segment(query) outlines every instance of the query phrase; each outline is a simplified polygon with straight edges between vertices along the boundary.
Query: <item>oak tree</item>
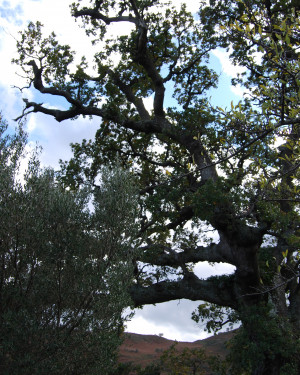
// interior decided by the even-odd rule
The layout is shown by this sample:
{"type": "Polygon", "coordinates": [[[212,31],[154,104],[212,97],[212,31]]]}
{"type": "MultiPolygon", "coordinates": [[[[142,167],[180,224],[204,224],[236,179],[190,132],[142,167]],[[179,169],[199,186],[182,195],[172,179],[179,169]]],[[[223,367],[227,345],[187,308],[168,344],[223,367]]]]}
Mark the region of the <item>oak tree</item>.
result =
{"type": "MultiPolygon", "coordinates": [[[[44,38],[41,23],[29,24],[18,42],[19,58],[15,60],[27,77],[28,84],[41,94],[49,94],[64,100],[65,109],[50,107],[24,98],[25,107],[21,117],[37,112],[50,116],[60,122],[80,116],[92,116],[100,120],[95,139],[72,145],[74,156],[69,162],[62,164],[62,180],[73,189],[77,189],[85,180],[97,186],[97,176],[102,165],[114,165],[118,160],[137,177],[140,190],[140,231],[147,239],[136,257],[135,281],[130,290],[136,306],[163,302],[183,298],[212,304],[213,318],[221,315],[222,309],[243,322],[241,353],[247,353],[249,360],[240,362],[240,367],[231,371],[255,374],[297,374],[299,369],[300,303],[299,268],[299,118],[300,82],[299,52],[300,40],[299,8],[295,0],[226,0],[200,4],[198,16],[190,14],[184,4],[179,8],[161,0],[82,0],[71,4],[72,15],[83,27],[97,50],[93,62],[83,56],[80,63],[74,68],[74,53],[69,46],[59,44],[54,34],[44,38]],[[232,83],[244,85],[247,92],[245,98],[228,109],[212,106],[207,91],[217,86],[218,74],[209,67],[209,53],[217,47],[229,49],[234,64],[244,67],[246,71],[232,83]],[[202,279],[193,272],[193,265],[203,261],[214,263],[228,263],[236,267],[234,274],[202,279]],[[214,231],[216,239],[211,241],[206,237],[207,231],[214,231]],[[113,27],[119,32],[116,37],[108,35],[113,27]],[[121,25],[129,25],[129,31],[122,33],[121,25]],[[146,105],[151,99],[152,107],[146,105]]],[[[198,319],[207,308],[199,310],[198,319]]]]}

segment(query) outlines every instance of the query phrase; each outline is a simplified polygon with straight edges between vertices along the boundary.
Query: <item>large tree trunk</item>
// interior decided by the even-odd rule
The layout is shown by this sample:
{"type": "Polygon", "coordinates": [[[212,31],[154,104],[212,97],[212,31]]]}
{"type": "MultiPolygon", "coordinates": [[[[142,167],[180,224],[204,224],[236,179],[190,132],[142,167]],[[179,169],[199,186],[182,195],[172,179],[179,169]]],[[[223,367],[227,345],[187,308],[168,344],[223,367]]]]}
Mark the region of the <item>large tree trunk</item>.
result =
{"type": "Polygon", "coordinates": [[[299,341],[300,333],[296,326],[290,323],[288,311],[284,317],[281,310],[278,314],[280,306],[275,306],[271,303],[257,299],[257,303],[248,304],[243,306],[241,312],[242,322],[242,326],[233,341],[231,356],[231,362],[234,370],[234,374],[244,373],[254,375],[299,375],[300,371],[300,352],[299,341]]]}
{"type": "MultiPolygon", "coordinates": [[[[223,226],[218,244],[213,244],[207,248],[199,247],[192,252],[186,251],[179,253],[168,251],[157,253],[155,259],[144,259],[144,261],[159,266],[169,265],[175,267],[192,261],[196,262],[206,259],[219,262],[224,261],[233,264],[237,267],[236,271],[233,275],[220,277],[213,277],[206,280],[199,279],[193,272],[186,272],[181,280],[165,280],[146,286],[139,282],[132,287],[131,292],[136,305],[150,304],[185,298],[196,301],[204,300],[213,304],[229,307],[237,311],[242,322],[242,328],[234,340],[233,347],[232,362],[237,375],[242,373],[254,375],[299,375],[299,348],[296,341],[299,340],[299,286],[295,277],[289,281],[290,275],[283,275],[279,272],[277,267],[268,269],[273,275],[271,280],[266,280],[259,266],[263,261],[257,256],[260,248],[261,236],[258,230],[239,226],[235,233],[223,226]],[[289,304],[287,304],[286,290],[290,290],[289,304]]],[[[277,253],[282,253],[282,248],[271,248],[266,255],[271,257],[277,253]]]]}

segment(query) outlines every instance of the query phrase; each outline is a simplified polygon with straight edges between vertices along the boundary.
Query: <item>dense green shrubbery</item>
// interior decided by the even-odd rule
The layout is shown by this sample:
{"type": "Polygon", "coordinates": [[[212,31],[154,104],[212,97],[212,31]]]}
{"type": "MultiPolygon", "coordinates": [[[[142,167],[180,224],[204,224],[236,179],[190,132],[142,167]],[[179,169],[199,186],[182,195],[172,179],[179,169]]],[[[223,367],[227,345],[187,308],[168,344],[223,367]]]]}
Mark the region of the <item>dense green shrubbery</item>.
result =
{"type": "Polygon", "coordinates": [[[0,289],[0,373],[4,375],[63,374],[108,374],[116,365],[116,350],[121,341],[120,334],[123,329],[123,309],[131,304],[127,290],[132,278],[132,262],[135,231],[136,203],[135,194],[130,177],[120,169],[103,171],[101,188],[96,191],[87,186],[75,192],[65,189],[56,182],[54,173],[51,169],[42,170],[35,155],[30,159],[23,183],[19,182],[19,165],[23,160],[26,137],[21,127],[15,135],[6,135],[7,125],[1,117],[0,132],[0,257],[1,266],[0,289]],[[89,209],[92,200],[94,209],[89,209]]]}

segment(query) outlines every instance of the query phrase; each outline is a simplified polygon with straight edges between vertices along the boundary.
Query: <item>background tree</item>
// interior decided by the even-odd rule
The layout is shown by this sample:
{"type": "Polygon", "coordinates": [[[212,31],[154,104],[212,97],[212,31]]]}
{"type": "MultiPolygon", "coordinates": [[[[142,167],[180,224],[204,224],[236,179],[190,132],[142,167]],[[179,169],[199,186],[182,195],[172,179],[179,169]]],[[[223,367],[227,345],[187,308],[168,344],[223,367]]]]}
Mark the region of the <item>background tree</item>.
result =
{"type": "Polygon", "coordinates": [[[24,183],[19,182],[19,165],[24,155],[26,136],[21,129],[14,135],[5,135],[7,126],[1,117],[0,140],[0,251],[1,267],[0,290],[0,374],[109,374],[116,367],[116,351],[120,343],[124,320],[123,309],[132,303],[127,291],[132,279],[133,265],[131,260],[134,249],[136,206],[136,196],[130,177],[119,168],[113,171],[103,170],[101,187],[92,194],[87,186],[75,192],[65,190],[57,183],[52,170],[41,170],[35,156],[30,160],[24,183]],[[93,211],[88,210],[92,199],[93,211]]]}
{"type": "Polygon", "coordinates": [[[32,112],[41,112],[61,121],[81,115],[99,117],[101,121],[95,140],[73,145],[74,158],[62,165],[62,180],[72,188],[77,188],[86,180],[96,185],[96,178],[103,164],[113,165],[118,159],[138,177],[140,192],[140,230],[147,238],[147,244],[141,248],[137,259],[136,282],[130,290],[136,306],[179,299],[203,300],[213,305],[213,315],[217,317],[216,306],[227,309],[232,317],[242,320],[247,346],[243,345],[252,360],[240,364],[236,371],[254,374],[297,374],[299,369],[300,303],[299,272],[299,190],[297,186],[299,175],[299,10],[295,1],[262,1],[255,0],[211,1],[209,6],[201,5],[198,21],[182,6],[178,11],[166,2],[155,0],[104,1],[78,1],[72,5],[72,16],[81,20],[87,33],[98,48],[92,68],[84,57],[76,68],[72,65],[74,55],[69,46],[60,45],[53,34],[44,39],[40,24],[29,24],[18,43],[19,57],[15,62],[23,69],[29,84],[41,93],[63,98],[68,105],[63,109],[54,109],[26,99],[22,117],[32,112]],[[207,97],[207,90],[217,85],[217,74],[208,67],[209,52],[217,47],[232,47],[232,61],[248,69],[235,83],[243,83],[249,91],[247,98],[227,110],[212,107],[207,97]],[[203,261],[229,263],[236,267],[235,274],[201,280],[193,271],[193,264],[203,261]],[[121,21],[131,25],[131,32],[107,39],[106,34],[111,26],[117,26],[121,21]],[[216,242],[204,241],[208,228],[214,230],[220,239],[216,242]],[[153,98],[153,110],[147,110],[144,99],[153,98]],[[272,339],[261,344],[261,334],[272,339]],[[289,339],[282,345],[282,336],[289,339]],[[153,266],[149,272],[145,264],[153,266]],[[263,323],[255,326],[255,319],[263,323]]]}

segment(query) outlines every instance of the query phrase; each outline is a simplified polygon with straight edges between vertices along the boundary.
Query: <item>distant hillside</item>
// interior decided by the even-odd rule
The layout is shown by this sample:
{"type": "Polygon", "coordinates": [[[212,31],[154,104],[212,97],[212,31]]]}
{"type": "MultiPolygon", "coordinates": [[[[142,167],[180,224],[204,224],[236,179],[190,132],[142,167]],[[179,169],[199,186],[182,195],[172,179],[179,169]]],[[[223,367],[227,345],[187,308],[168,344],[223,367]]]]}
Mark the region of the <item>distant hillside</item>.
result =
{"type": "MultiPolygon", "coordinates": [[[[156,335],[144,335],[132,333],[125,333],[125,339],[120,349],[119,356],[119,361],[123,363],[131,362],[135,365],[140,365],[144,367],[154,362],[158,361],[162,353],[177,341],[170,340],[156,335]]],[[[227,353],[226,342],[233,337],[234,331],[222,333],[203,340],[199,340],[194,342],[178,342],[177,347],[178,349],[189,348],[204,348],[208,355],[219,355],[224,358],[227,353]]]]}

